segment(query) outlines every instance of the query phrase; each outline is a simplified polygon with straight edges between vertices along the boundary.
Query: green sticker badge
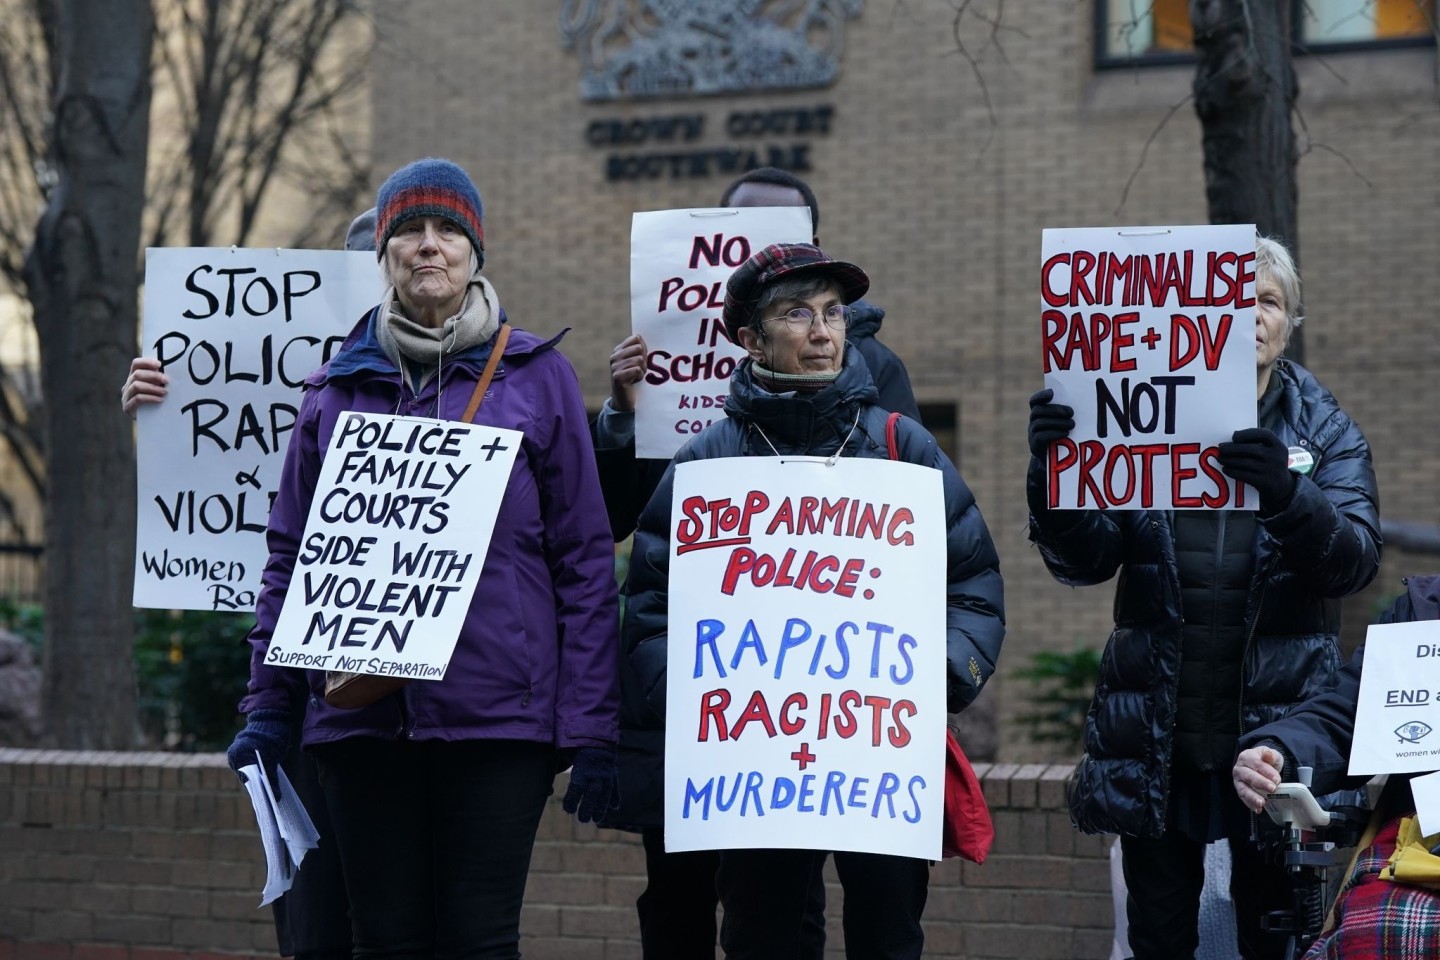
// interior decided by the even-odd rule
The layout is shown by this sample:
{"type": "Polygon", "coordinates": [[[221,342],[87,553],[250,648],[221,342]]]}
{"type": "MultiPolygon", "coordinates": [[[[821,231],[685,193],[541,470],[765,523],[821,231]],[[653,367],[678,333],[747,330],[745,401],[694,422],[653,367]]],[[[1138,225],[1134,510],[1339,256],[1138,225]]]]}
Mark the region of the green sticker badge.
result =
{"type": "Polygon", "coordinates": [[[1315,467],[1315,458],[1307,449],[1297,446],[1289,446],[1287,465],[1288,469],[1303,476],[1309,475],[1315,467]]]}

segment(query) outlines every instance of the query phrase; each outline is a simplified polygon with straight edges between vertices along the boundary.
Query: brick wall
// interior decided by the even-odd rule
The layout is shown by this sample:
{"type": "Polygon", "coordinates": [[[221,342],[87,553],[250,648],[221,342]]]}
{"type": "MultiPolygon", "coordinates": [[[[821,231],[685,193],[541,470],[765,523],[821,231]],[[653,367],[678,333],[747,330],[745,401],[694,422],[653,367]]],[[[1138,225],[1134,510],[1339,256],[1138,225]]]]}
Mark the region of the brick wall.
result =
{"type": "MultiPolygon", "coordinates": [[[[449,155],[471,170],[486,201],[488,272],[515,324],[547,333],[572,326],[563,345],[593,406],[606,395],[608,352],[628,331],[628,254],[632,211],[715,204],[728,176],[610,182],[605,175],[606,150],[586,144],[586,126],[597,119],[703,114],[703,139],[667,149],[735,147],[798,139],[728,137],[724,125],[730,112],[834,106],[830,134],[811,138],[809,179],[821,201],[820,237],[828,251],[861,264],[872,276],[871,300],[888,310],[881,338],[906,361],[921,401],[957,407],[958,460],[994,535],[1006,582],[1008,633],[1000,669],[985,697],[997,700],[1002,760],[1057,760],[1045,745],[1028,743],[1018,722],[1032,688],[1010,676],[1033,652],[1103,644],[1112,622],[1112,587],[1069,590],[1054,583],[1024,537],[1025,399],[1041,385],[1037,285],[1041,231],[1045,227],[1197,223],[1207,220],[1198,122],[1190,102],[1192,66],[1100,71],[1092,65],[1093,1],[969,3],[958,27],[976,68],[955,50],[954,0],[870,0],[846,26],[839,78],[828,89],[653,101],[587,103],[579,100],[580,60],[557,40],[558,0],[415,0],[401,16],[377,17],[372,101],[376,177],[419,155],[449,155]]],[[[1440,360],[1432,307],[1440,298],[1440,248],[1434,48],[1347,52],[1299,59],[1300,111],[1299,221],[1309,366],[1361,425],[1372,444],[1384,511],[1390,519],[1440,523],[1435,478],[1440,472],[1431,378],[1440,360]]],[[[1436,564],[1434,558],[1395,558],[1370,593],[1346,605],[1347,644],[1358,641],[1375,599],[1398,588],[1398,575],[1436,564]]],[[[652,143],[613,152],[664,152],[668,145],[652,143]]]]}
{"type": "MultiPolygon", "coordinates": [[[[0,960],[211,960],[275,955],[269,911],[255,909],[265,874],[249,802],[220,755],[81,753],[0,749],[0,960]]],[[[927,958],[1066,958],[1106,958],[1112,930],[1106,838],[1075,835],[1064,812],[1063,789],[1069,766],[977,765],[996,823],[996,844],[985,866],[949,861],[934,866],[926,915],[927,958]]],[[[635,836],[583,826],[563,814],[556,798],[545,814],[533,860],[522,923],[526,960],[620,960],[639,957],[633,903],[644,884],[644,856],[635,836]]],[[[830,870],[829,939],[833,956],[842,956],[839,915],[843,897],[830,870]]]]}

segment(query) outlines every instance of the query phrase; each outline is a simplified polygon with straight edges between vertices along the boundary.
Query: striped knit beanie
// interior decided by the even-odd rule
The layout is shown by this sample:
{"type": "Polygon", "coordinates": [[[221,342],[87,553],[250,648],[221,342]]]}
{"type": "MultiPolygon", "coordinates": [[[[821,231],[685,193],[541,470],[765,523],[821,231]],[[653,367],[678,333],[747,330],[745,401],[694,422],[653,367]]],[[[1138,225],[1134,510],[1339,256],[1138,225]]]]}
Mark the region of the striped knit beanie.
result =
{"type": "Polygon", "coordinates": [[[375,232],[377,259],[381,258],[387,242],[403,222],[428,215],[444,217],[456,222],[470,239],[482,267],[484,263],[483,207],[479,193],[467,173],[452,161],[436,158],[425,158],[411,163],[394,172],[381,186],[377,195],[375,232]]]}

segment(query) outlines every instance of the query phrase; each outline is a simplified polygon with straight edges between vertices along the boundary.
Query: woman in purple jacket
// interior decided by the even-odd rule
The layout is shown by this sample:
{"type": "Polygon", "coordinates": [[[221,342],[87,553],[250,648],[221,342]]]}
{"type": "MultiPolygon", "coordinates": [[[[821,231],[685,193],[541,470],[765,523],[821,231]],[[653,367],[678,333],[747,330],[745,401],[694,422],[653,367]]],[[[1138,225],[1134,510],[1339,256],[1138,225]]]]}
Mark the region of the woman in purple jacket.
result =
{"type": "Polygon", "coordinates": [[[339,417],[345,410],[460,420],[505,320],[496,293],[480,272],[484,258],[482,202],[467,173],[449,161],[425,158],[396,171],[379,190],[375,241],[388,290],[333,359],[309,377],[268,525],[269,557],[257,606],[249,693],[240,703],[247,723],[230,748],[231,767],[278,760],[305,697],[303,744],[316,757],[349,892],[356,957],[518,957],[519,915],[536,830],[557,769],[574,763],[564,807],[585,822],[604,815],[614,798],[618,651],[613,549],[576,376],[553,340],[512,329],[474,422],[524,433],[476,590],[444,680],[412,683],[360,709],[342,710],[324,703],[324,674],[265,665],[265,654],[291,579],[323,456],[339,417]]]}

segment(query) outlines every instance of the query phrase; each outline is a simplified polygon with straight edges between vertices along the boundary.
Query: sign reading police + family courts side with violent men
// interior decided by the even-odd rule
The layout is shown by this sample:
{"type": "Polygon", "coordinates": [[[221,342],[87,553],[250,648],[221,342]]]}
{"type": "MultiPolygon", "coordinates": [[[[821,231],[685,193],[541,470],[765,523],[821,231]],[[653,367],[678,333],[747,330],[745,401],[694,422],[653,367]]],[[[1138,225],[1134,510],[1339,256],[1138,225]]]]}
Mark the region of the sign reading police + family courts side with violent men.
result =
{"type": "Polygon", "coordinates": [[[746,847],[806,848],[884,853],[934,860],[940,858],[946,725],[946,528],[940,471],[883,460],[751,457],[682,462],[675,471],[669,579],[665,801],[665,844],[668,851],[746,847]]]}
{"type": "Polygon", "coordinates": [[[286,598],[267,651],[266,662],[273,665],[442,680],[477,584],[522,435],[514,431],[462,422],[350,412],[341,414],[322,465],[286,598]]]}
{"type": "Polygon", "coordinates": [[[1054,389],[1055,401],[1075,408],[1075,427],[1070,436],[1051,445],[1046,461],[1049,507],[1057,509],[1256,509],[1257,492],[1225,475],[1217,460],[1217,447],[1237,430],[1256,425],[1255,238],[1254,225],[1048,229],[1042,234],[1041,327],[1045,386],[1054,389]]]}
{"type": "Polygon", "coordinates": [[[727,338],[722,317],[726,283],[731,273],[752,254],[773,243],[809,243],[812,239],[809,208],[801,206],[670,210],[634,213],[632,224],[631,288],[633,332],[644,338],[648,350],[646,375],[636,397],[635,430],[637,457],[668,459],[691,437],[722,416],[729,377],[746,352],[727,338]]]}
{"type": "Polygon", "coordinates": [[[160,404],[142,404],[136,412],[138,498],[134,605],[170,609],[253,610],[267,553],[265,533],[270,507],[297,412],[304,378],[330,358],[346,335],[377,299],[380,284],[373,254],[360,252],[211,248],[153,248],[146,251],[146,288],[141,340],[143,354],[158,360],[169,379],[168,395],[160,404]]]}

